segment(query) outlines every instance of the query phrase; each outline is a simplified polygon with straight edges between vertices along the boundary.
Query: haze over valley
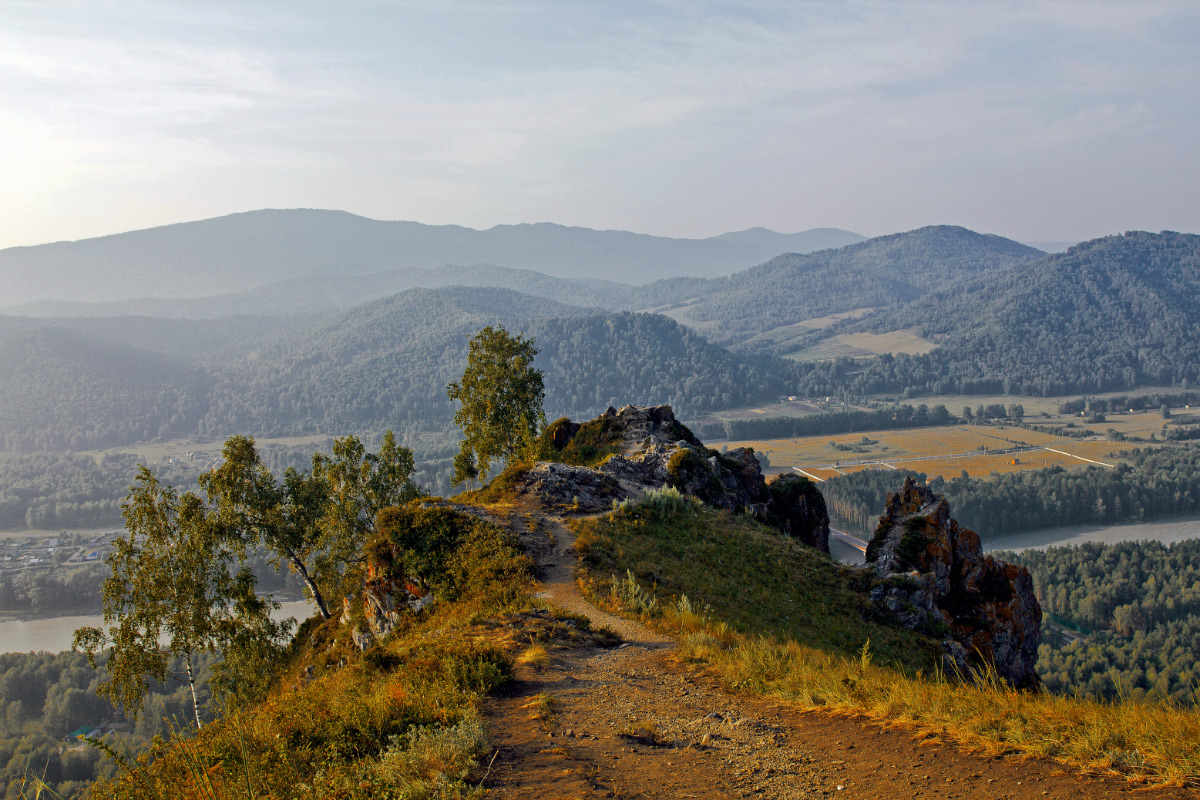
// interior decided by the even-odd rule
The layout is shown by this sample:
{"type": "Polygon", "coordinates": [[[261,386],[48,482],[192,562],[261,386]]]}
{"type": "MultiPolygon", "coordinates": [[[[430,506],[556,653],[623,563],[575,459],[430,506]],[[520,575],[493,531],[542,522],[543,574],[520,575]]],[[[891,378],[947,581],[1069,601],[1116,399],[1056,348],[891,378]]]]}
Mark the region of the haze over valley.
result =
{"type": "Polygon", "coordinates": [[[1133,789],[1149,797],[1194,800],[1200,781],[1200,183],[1200,7],[1182,0],[1001,3],[397,3],[0,4],[0,144],[9,155],[0,202],[0,796],[70,800],[387,798],[818,797],[1106,798],[1133,789]]]}

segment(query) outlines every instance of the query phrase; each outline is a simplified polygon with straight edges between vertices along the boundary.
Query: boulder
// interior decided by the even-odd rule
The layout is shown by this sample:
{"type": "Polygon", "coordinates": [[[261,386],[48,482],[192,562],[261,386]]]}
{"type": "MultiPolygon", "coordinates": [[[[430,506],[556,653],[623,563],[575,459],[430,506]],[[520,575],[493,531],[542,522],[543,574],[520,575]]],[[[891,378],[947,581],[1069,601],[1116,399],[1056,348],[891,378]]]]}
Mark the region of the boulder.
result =
{"type": "Polygon", "coordinates": [[[1041,611],[1028,570],[984,555],[978,535],[951,518],[947,500],[908,477],[899,492],[889,494],[885,509],[867,551],[867,561],[880,578],[871,595],[876,607],[908,629],[946,635],[947,664],[966,674],[966,666],[984,663],[994,667],[998,676],[1016,687],[1033,688],[1040,683],[1034,668],[1040,636],[1041,611]]]}

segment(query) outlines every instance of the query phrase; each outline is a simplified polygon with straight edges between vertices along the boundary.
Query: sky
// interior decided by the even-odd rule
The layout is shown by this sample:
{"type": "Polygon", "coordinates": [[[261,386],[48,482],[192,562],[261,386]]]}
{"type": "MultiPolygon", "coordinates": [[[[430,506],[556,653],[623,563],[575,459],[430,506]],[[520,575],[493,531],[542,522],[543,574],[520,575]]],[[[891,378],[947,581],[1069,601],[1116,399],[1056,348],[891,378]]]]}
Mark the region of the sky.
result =
{"type": "Polygon", "coordinates": [[[438,2],[215,0],[180,2],[3,0],[0,14],[0,248],[82,238],[261,208],[330,208],[372,217],[475,227],[542,221],[700,238],[759,225],[783,232],[835,226],[874,236],[935,224],[957,224],[1026,241],[1074,241],[1134,229],[1200,232],[1200,3],[1190,0],[1047,2],[928,0],[872,2],[731,2],[677,1],[438,2]]]}

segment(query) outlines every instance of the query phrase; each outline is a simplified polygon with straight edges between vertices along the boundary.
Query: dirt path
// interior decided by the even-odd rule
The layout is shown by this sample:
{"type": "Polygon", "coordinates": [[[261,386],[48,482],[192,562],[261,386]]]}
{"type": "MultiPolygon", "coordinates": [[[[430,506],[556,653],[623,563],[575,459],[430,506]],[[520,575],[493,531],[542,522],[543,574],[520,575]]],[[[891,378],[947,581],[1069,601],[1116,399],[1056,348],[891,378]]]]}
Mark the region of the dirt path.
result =
{"type": "Polygon", "coordinates": [[[490,700],[483,714],[496,754],[486,784],[492,797],[535,800],[578,798],[892,798],[978,798],[982,800],[1032,800],[1036,798],[1198,797],[1187,790],[1144,790],[1121,780],[1079,779],[1054,763],[975,756],[922,740],[911,732],[818,713],[802,713],[783,703],[728,694],[714,681],[677,665],[670,658],[673,643],[641,624],[607,614],[584,600],[575,584],[573,535],[558,519],[542,517],[541,532],[553,538],[535,551],[543,572],[543,597],[556,605],[613,628],[627,641],[618,648],[563,650],[540,670],[522,666],[508,691],[490,700]]]}

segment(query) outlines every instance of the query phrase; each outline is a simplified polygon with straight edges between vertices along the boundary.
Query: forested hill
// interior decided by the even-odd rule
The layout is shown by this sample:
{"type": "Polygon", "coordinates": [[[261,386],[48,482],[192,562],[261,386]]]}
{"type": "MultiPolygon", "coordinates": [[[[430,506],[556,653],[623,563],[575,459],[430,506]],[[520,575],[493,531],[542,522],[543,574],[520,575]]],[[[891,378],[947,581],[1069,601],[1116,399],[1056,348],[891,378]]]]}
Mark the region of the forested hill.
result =
{"type": "Polygon", "coordinates": [[[77,450],[192,434],[221,437],[237,432],[258,435],[301,433],[342,434],[391,427],[411,438],[423,431],[446,432],[453,411],[444,387],[463,372],[468,338],[485,325],[499,324],[537,338],[538,366],[546,372],[547,414],[589,417],[613,403],[673,403],[682,414],[758,401],[787,392],[790,366],[779,360],[736,357],[664,316],[598,312],[505,290],[461,288],[414,290],[330,316],[303,328],[267,334],[197,358],[172,358],[82,332],[53,326],[10,331],[0,338],[0,443],[10,452],[77,450]]]}
{"type": "Polygon", "coordinates": [[[917,391],[958,392],[1006,391],[1040,395],[1125,389],[1140,385],[1175,385],[1200,382],[1200,235],[1132,232],[1082,243],[1063,253],[980,279],[964,287],[932,293],[919,302],[855,326],[879,332],[915,327],[940,348],[926,356],[877,360],[863,363],[854,380],[861,391],[900,391],[907,387],[917,391]]]}
{"type": "Polygon", "coordinates": [[[695,325],[710,338],[721,343],[739,343],[759,336],[748,349],[761,349],[786,340],[786,333],[770,337],[769,332],[813,318],[859,308],[888,306],[912,301],[928,293],[979,275],[1005,271],[1012,266],[1044,256],[1043,252],[999,236],[982,234],[955,226],[931,226],[908,232],[879,237],[837,249],[805,255],[786,254],[753,268],[725,277],[708,280],[676,279],[661,281],[646,287],[646,305],[671,306],[671,316],[695,325]]]}
{"type": "Polygon", "coordinates": [[[468,339],[485,325],[499,324],[535,337],[541,353],[536,363],[546,374],[547,414],[588,417],[615,403],[673,403],[682,414],[754,401],[786,392],[788,365],[775,360],[757,361],[736,357],[665,317],[643,314],[594,312],[505,290],[457,288],[436,290],[414,290],[340,314],[300,334],[280,337],[228,367],[212,366],[216,380],[204,426],[206,433],[223,435],[240,429],[286,433],[314,433],[390,425],[402,429],[442,430],[449,422],[453,408],[444,391],[447,384],[462,374],[468,339]]]}
{"type": "Polygon", "coordinates": [[[196,297],[247,290],[266,283],[304,276],[364,275],[390,269],[488,263],[534,270],[561,277],[601,278],[637,283],[674,275],[721,275],[750,266],[787,250],[809,251],[857,242],[864,237],[843,230],[821,229],[788,235],[756,230],[703,239],[676,239],[619,231],[603,231],[544,223],[529,225],[502,225],[483,231],[462,227],[373,220],[338,211],[297,209],[256,211],[78,241],[0,250],[0,284],[7,304],[14,305],[40,300],[103,301],[143,297],[196,297]]]}
{"type": "Polygon", "coordinates": [[[6,452],[59,451],[147,440],[180,432],[193,433],[205,406],[208,376],[185,361],[62,328],[46,327],[24,331],[0,341],[0,443],[6,452]]]}

